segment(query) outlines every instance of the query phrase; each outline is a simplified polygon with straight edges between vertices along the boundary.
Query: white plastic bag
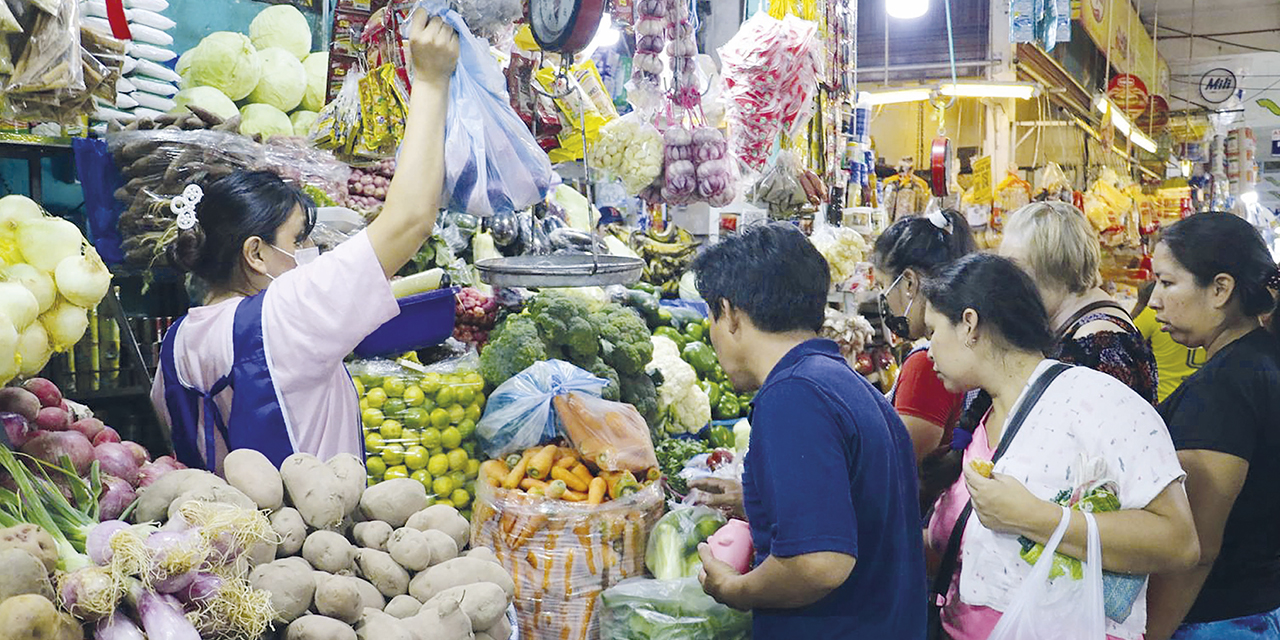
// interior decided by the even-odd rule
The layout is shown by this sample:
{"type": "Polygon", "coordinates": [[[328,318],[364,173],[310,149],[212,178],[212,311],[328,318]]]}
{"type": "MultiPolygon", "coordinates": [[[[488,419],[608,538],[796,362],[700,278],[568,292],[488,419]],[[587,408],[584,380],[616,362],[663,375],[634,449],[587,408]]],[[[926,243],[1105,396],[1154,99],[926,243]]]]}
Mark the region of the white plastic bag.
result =
{"type": "Polygon", "coordinates": [[[1053,556],[1069,524],[1071,511],[1063,506],[1061,520],[1036,563],[994,628],[988,640],[1106,640],[1101,563],[1101,545],[1096,522],[1092,514],[1084,512],[1088,528],[1088,548],[1082,583],[1076,591],[1079,602],[1059,602],[1054,606],[1044,606],[1049,597],[1049,574],[1053,564],[1053,556]]]}

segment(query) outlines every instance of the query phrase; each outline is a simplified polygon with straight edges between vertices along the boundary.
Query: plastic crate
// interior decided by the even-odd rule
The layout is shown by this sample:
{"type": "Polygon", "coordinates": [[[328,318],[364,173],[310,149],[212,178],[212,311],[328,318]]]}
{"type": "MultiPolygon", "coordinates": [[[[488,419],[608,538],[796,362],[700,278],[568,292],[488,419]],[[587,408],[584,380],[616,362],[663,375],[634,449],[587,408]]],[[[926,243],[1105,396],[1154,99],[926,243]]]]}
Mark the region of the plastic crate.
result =
{"type": "Polygon", "coordinates": [[[455,294],[460,290],[457,286],[408,296],[398,300],[400,314],[384,324],[364,339],[355,349],[356,355],[362,358],[399,354],[440,344],[453,334],[455,319],[455,294]]]}

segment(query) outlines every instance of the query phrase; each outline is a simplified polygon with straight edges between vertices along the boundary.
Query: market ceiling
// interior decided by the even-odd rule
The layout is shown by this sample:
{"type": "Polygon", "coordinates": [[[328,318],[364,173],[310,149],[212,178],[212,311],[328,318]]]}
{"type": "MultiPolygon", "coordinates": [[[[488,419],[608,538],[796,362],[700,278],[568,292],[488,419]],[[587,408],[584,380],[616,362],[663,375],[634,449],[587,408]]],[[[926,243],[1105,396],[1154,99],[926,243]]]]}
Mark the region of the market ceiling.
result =
{"type": "Polygon", "coordinates": [[[1179,60],[1204,57],[1274,51],[1280,53],[1280,3],[1276,0],[1133,0],[1148,30],[1155,31],[1160,53],[1172,64],[1179,60]]]}

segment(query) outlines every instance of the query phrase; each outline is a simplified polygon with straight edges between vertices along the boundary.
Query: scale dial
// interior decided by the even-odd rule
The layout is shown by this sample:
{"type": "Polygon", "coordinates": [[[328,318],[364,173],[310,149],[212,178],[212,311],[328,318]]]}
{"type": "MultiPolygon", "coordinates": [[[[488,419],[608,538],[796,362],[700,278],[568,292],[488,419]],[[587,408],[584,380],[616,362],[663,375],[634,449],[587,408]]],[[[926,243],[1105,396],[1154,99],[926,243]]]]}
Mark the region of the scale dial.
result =
{"type": "Polygon", "coordinates": [[[603,0],[528,0],[529,23],[535,40],[542,49],[569,54],[579,51],[587,46],[598,28],[603,12],[603,0]]]}

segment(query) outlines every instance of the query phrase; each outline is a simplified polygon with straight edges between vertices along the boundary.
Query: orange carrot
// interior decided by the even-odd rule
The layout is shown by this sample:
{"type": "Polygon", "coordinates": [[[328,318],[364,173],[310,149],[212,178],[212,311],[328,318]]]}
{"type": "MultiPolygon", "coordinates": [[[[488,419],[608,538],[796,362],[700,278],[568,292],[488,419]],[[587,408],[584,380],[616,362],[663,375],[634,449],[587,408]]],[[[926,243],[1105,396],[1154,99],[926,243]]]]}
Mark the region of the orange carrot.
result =
{"type": "Polygon", "coordinates": [[[520,483],[520,488],[526,491],[530,491],[536,488],[541,490],[545,493],[548,485],[544,482],[531,478],[524,478],[520,483]]]}
{"type": "Polygon", "coordinates": [[[579,478],[585,483],[589,485],[594,478],[589,469],[583,463],[579,463],[571,469],[572,473],[579,478]]]}
{"type": "Polygon", "coordinates": [[[571,502],[585,502],[588,498],[587,494],[571,490],[567,490],[562,494],[562,499],[571,502]]]}
{"type": "Polygon", "coordinates": [[[521,481],[525,477],[530,457],[526,456],[521,459],[519,463],[515,465],[505,477],[503,481],[502,486],[507,489],[514,489],[518,487],[521,481]]]}
{"type": "Polygon", "coordinates": [[[556,445],[547,445],[530,459],[526,472],[528,477],[540,480],[547,477],[553,464],[555,454],[558,448],[556,445]]]}
{"type": "Polygon", "coordinates": [[[589,487],[587,503],[590,505],[598,505],[602,503],[607,489],[607,484],[604,479],[599,477],[592,480],[589,487]]]}
{"type": "Polygon", "coordinates": [[[578,462],[576,458],[568,456],[562,456],[556,460],[553,467],[567,470],[571,470],[578,462]]]}
{"type": "Polygon", "coordinates": [[[589,482],[584,482],[583,479],[567,470],[559,467],[553,467],[551,471],[551,478],[558,480],[562,480],[568,488],[580,492],[588,492],[589,482]]]}
{"type": "Polygon", "coordinates": [[[481,472],[481,477],[487,480],[495,480],[494,485],[500,485],[510,471],[505,462],[498,460],[488,460],[481,464],[480,470],[481,472]]]}

